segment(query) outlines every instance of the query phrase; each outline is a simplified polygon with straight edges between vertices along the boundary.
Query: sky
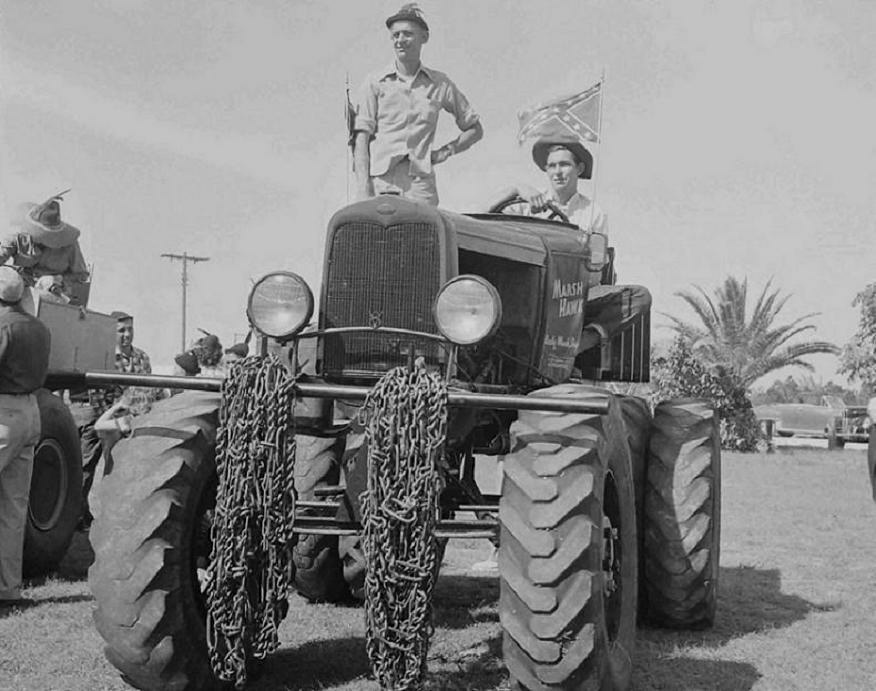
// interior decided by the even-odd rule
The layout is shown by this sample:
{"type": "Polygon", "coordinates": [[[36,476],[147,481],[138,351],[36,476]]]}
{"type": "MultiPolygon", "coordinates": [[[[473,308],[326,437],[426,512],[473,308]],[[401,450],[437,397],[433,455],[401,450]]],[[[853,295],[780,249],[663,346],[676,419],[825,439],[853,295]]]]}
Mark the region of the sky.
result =
{"type": "MultiPolygon", "coordinates": [[[[692,318],[675,292],[699,285],[711,292],[728,274],[747,279],[754,295],[768,282],[791,296],[781,316],[787,321],[814,312],[815,338],[843,345],[858,325],[853,296],[876,278],[872,237],[876,206],[876,7],[871,0],[719,0],[705,1],[557,0],[551,3],[511,0],[422,0],[421,5],[432,31],[422,61],[449,74],[483,119],[485,139],[437,169],[443,208],[477,212],[495,192],[517,181],[544,187],[543,175],[516,141],[517,110],[538,101],[583,90],[605,74],[603,125],[595,182],[582,186],[608,214],[620,282],[647,285],[654,299],[654,340],[669,338],[664,312],[692,318]]],[[[62,214],[82,231],[81,246],[94,271],[90,308],[106,312],[121,308],[135,315],[136,342],[161,369],[181,348],[181,265],[159,255],[186,252],[211,259],[189,267],[187,342],[208,329],[229,345],[247,330],[245,303],[252,282],[270,270],[295,270],[319,291],[325,230],[332,213],[347,204],[352,187],[343,111],[346,82],[355,90],[368,73],[390,63],[393,56],[383,20],[400,6],[398,1],[232,0],[0,0],[0,210],[4,219],[20,201],[38,202],[70,186],[62,214]]],[[[812,357],[818,379],[841,381],[832,356],[812,357]]],[[[445,114],[435,145],[455,137],[453,119],[445,114]]]]}

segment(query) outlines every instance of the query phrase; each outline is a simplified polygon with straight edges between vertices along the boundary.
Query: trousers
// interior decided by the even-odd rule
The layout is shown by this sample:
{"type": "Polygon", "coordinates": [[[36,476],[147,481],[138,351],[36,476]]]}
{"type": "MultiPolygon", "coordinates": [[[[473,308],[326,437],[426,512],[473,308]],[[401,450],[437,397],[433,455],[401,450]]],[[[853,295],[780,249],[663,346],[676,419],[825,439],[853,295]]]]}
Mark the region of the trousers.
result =
{"type": "Polygon", "coordinates": [[[41,430],[39,408],[34,394],[14,395],[0,393],[0,599],[13,599],[19,596],[19,590],[22,580],[23,547],[27,516],[28,499],[33,468],[34,451],[39,439],[41,430]]]}
{"type": "Polygon", "coordinates": [[[375,195],[386,194],[397,194],[411,200],[437,206],[439,202],[435,174],[425,175],[412,175],[410,171],[410,161],[407,156],[398,161],[384,174],[377,176],[371,176],[375,195]]]}

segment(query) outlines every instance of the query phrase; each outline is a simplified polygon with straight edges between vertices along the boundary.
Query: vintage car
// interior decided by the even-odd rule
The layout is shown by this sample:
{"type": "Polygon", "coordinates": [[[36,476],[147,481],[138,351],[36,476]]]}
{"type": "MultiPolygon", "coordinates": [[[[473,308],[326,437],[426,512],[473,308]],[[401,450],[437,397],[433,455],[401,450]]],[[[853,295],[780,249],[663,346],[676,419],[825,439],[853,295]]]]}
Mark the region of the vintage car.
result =
{"type": "Polygon", "coordinates": [[[754,407],[756,415],[760,420],[775,419],[775,431],[778,436],[787,437],[793,436],[827,438],[830,444],[842,448],[846,442],[867,442],[871,420],[865,406],[849,406],[838,396],[824,395],[821,399],[820,405],[799,403],[789,404],[768,404],[754,407]]]}

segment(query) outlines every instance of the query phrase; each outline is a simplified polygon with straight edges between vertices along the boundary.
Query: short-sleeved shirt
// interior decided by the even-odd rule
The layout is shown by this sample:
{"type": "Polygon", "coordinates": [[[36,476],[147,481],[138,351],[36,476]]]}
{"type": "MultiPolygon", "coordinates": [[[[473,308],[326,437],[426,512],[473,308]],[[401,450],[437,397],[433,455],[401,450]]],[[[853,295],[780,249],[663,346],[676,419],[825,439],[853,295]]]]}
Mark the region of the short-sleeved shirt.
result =
{"type": "Polygon", "coordinates": [[[0,310],[0,394],[21,394],[32,393],[44,385],[48,368],[51,340],[50,331],[43,323],[17,306],[0,310]]]}
{"type": "Polygon", "coordinates": [[[394,63],[386,69],[374,73],[367,78],[360,90],[356,107],[355,130],[369,133],[372,137],[370,152],[370,176],[381,176],[406,155],[411,160],[411,175],[428,175],[432,173],[431,152],[437,126],[439,111],[443,109],[455,117],[457,128],[465,131],[478,123],[479,117],[457,86],[442,72],[422,65],[412,79],[402,79],[394,63]]]}
{"type": "Polygon", "coordinates": [[[78,241],[74,240],[70,245],[58,248],[47,247],[36,244],[28,233],[15,233],[3,239],[0,243],[0,265],[12,258],[14,265],[22,268],[22,275],[26,283],[32,286],[39,277],[47,275],[60,275],[73,280],[84,280],[88,278],[89,272],[80,248],[78,241]]]}

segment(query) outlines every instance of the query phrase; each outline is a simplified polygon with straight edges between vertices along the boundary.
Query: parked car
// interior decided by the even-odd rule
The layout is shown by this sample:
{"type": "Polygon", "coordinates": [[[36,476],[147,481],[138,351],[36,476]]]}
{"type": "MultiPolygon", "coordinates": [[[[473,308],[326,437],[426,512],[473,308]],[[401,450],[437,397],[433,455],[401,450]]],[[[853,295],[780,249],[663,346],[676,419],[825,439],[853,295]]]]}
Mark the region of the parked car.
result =
{"type": "Polygon", "coordinates": [[[767,404],[754,407],[758,419],[775,419],[775,431],[778,436],[787,437],[796,436],[828,439],[829,445],[841,448],[848,442],[864,442],[868,440],[871,419],[865,406],[849,406],[838,396],[822,396],[820,405],[796,403],[792,404],[767,404]]]}

